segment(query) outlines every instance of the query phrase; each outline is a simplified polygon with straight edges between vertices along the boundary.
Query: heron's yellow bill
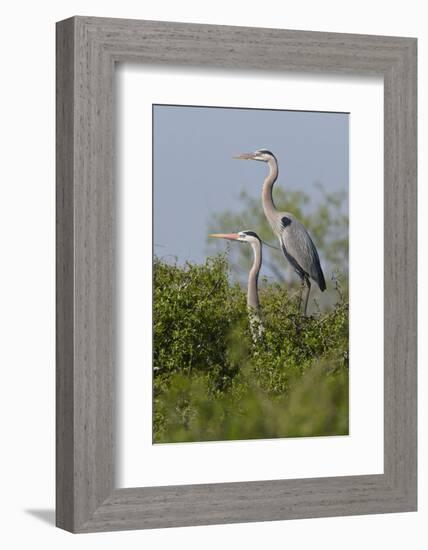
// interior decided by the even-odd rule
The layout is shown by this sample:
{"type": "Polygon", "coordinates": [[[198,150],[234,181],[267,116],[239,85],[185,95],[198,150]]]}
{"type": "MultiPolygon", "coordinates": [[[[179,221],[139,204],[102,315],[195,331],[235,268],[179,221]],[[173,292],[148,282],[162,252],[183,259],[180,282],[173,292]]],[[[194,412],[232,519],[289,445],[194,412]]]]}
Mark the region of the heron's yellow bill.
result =
{"type": "Polygon", "coordinates": [[[254,158],[254,153],[243,153],[232,157],[233,159],[242,160],[250,160],[254,158]]]}
{"type": "Polygon", "coordinates": [[[239,236],[237,233],[231,233],[229,234],[210,234],[209,237],[217,238],[221,238],[231,240],[237,240],[239,236]]]}

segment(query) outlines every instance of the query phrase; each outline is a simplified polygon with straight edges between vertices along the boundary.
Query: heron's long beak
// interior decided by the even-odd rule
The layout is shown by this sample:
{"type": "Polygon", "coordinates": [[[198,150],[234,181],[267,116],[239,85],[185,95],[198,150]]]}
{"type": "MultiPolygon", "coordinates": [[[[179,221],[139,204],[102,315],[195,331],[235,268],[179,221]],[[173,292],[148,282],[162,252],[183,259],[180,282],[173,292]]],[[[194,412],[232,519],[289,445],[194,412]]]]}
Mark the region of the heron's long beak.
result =
{"type": "Polygon", "coordinates": [[[217,238],[221,238],[231,240],[238,240],[239,235],[236,233],[232,233],[230,234],[210,234],[209,237],[217,238]]]}
{"type": "Polygon", "coordinates": [[[243,153],[236,156],[232,157],[233,159],[242,160],[253,160],[254,158],[254,153],[243,153]]]}

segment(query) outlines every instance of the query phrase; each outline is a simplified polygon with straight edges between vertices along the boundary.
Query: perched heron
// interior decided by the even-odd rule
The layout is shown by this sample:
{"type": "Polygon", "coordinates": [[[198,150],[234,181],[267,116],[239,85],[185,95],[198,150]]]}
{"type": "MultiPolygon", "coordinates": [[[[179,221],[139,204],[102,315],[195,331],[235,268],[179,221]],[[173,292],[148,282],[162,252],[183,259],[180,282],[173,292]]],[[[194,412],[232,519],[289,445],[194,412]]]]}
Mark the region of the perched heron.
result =
{"type": "Polygon", "coordinates": [[[258,278],[262,263],[262,241],[255,232],[246,230],[238,233],[222,234],[211,234],[210,237],[219,238],[247,243],[251,245],[253,252],[253,263],[248,276],[247,301],[247,305],[249,313],[250,325],[252,336],[254,341],[258,340],[262,337],[263,329],[262,323],[260,317],[260,307],[258,293],[258,278]]]}
{"type": "Polygon", "coordinates": [[[293,214],[286,212],[279,212],[274,205],[272,194],[273,186],[278,176],[278,165],[277,160],[273,153],[266,149],[260,149],[252,153],[243,153],[233,158],[237,159],[262,161],[267,163],[269,167],[269,172],[263,183],[262,194],[262,200],[264,212],[274,233],[277,237],[285,257],[289,261],[300,278],[302,283],[300,302],[303,300],[303,314],[306,315],[309,296],[311,286],[310,277],[317,283],[321,291],[327,289],[317,250],[308,232],[302,223],[297,220],[293,214]],[[304,289],[306,294],[303,299],[304,289]]]}

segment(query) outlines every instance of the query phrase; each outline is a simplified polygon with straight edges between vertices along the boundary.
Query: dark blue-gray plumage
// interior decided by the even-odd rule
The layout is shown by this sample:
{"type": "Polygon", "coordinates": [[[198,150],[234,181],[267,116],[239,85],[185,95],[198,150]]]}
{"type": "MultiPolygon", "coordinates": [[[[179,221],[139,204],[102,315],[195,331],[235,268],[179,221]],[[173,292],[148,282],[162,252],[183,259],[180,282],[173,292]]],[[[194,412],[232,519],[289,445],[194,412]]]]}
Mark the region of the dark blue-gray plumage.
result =
{"type": "Polygon", "coordinates": [[[303,296],[303,289],[305,294],[303,301],[303,312],[306,316],[307,307],[311,285],[310,279],[314,280],[322,291],[326,290],[326,285],[317,250],[308,232],[302,223],[291,213],[278,211],[273,201],[272,192],[273,186],[278,176],[278,164],[275,155],[266,149],[260,149],[252,153],[242,154],[234,158],[245,160],[255,160],[265,162],[269,165],[269,172],[263,183],[262,194],[263,209],[267,219],[274,233],[277,237],[285,257],[292,265],[302,282],[301,303],[303,296]]]}

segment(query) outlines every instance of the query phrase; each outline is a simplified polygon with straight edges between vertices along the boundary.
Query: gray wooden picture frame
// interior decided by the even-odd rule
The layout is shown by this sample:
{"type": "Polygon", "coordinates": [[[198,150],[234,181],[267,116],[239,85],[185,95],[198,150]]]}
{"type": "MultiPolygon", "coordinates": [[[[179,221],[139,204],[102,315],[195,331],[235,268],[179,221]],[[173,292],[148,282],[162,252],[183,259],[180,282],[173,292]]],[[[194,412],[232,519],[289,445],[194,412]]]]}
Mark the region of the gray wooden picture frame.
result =
{"type": "Polygon", "coordinates": [[[83,17],[74,17],[57,23],[57,373],[56,526],[74,532],[87,532],[347,515],[413,511],[417,509],[417,446],[416,301],[417,243],[416,239],[417,89],[417,41],[411,38],[343,34],[83,17]],[[328,72],[384,76],[384,338],[384,473],[377,475],[119,489],[114,486],[115,450],[115,325],[115,208],[114,155],[114,71],[116,62],[271,71],[328,72]]]}

